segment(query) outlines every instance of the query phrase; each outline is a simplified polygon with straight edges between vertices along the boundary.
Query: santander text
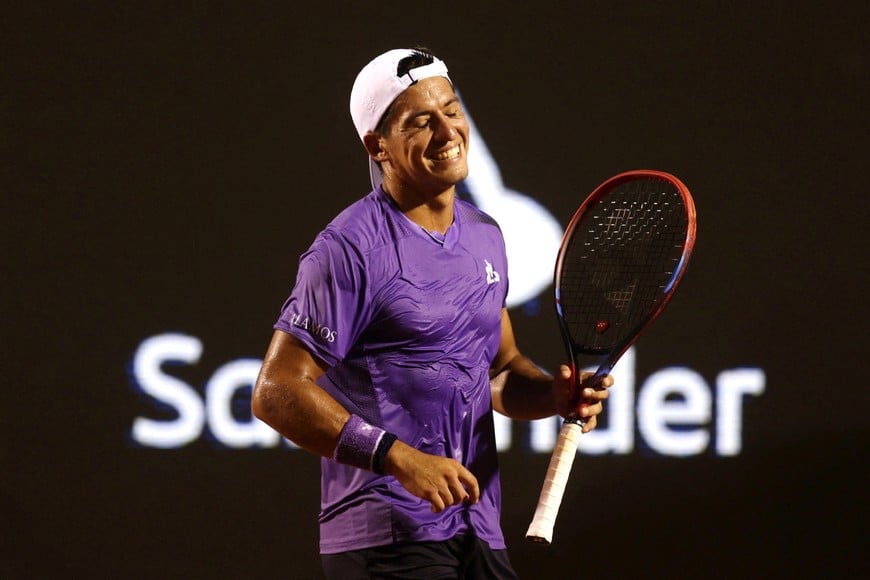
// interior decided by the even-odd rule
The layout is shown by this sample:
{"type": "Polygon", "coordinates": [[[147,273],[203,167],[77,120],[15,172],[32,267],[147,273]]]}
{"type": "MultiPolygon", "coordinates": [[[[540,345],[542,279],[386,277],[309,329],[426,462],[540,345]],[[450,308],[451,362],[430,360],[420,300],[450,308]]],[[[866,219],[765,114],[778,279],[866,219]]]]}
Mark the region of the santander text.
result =
{"type": "MultiPolygon", "coordinates": [[[[739,456],[743,447],[743,407],[749,397],[758,397],[765,391],[765,373],[760,368],[737,368],[719,372],[712,388],[698,372],[686,367],[663,368],[642,379],[635,374],[635,349],[630,349],[612,372],[617,386],[611,390],[602,426],[580,438],[580,452],[594,455],[609,454],[628,455],[635,452],[639,438],[646,448],[658,455],[686,457],[710,452],[722,456],[739,456]]],[[[158,409],[170,408],[174,417],[157,419],[142,415],[133,420],[131,436],[136,445],[159,448],[176,448],[188,445],[207,435],[218,445],[229,448],[247,448],[296,447],[265,424],[247,414],[233,413],[234,401],[248,401],[262,361],[254,358],[241,358],[226,363],[214,371],[201,390],[170,374],[165,367],[172,365],[197,365],[203,351],[203,343],[196,337],[168,332],[145,339],[134,353],[131,368],[131,383],[158,409]]],[[[561,420],[552,418],[532,422],[527,450],[536,453],[551,453],[561,420]]],[[[496,414],[496,432],[499,451],[506,452],[514,446],[511,420],[496,414]]]]}

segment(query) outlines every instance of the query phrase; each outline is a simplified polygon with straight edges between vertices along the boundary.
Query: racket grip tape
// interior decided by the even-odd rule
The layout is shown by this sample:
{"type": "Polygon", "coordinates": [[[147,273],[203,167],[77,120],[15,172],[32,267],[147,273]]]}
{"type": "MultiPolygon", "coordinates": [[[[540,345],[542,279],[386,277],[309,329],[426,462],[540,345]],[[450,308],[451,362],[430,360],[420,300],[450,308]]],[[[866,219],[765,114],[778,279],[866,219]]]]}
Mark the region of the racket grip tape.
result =
{"type": "Polygon", "coordinates": [[[528,540],[538,543],[551,544],[555,522],[576,454],[582,429],[578,423],[573,421],[565,421],[561,427],[557,442],[552,454],[533,519],[526,534],[528,540]]]}

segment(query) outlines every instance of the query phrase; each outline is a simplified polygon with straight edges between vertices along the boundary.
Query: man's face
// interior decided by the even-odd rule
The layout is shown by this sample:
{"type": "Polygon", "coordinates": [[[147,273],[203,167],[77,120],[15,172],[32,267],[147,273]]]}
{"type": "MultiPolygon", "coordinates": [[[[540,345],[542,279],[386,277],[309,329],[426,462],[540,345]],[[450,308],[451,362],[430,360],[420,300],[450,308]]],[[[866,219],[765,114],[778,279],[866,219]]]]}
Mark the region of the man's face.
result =
{"type": "Polygon", "coordinates": [[[467,158],[467,147],[469,135],[469,127],[458,99],[449,81],[442,77],[430,77],[419,81],[404,91],[393,103],[386,119],[387,128],[381,140],[381,146],[385,156],[381,166],[397,180],[400,187],[407,187],[419,193],[440,193],[464,179],[468,175],[467,158]]]}

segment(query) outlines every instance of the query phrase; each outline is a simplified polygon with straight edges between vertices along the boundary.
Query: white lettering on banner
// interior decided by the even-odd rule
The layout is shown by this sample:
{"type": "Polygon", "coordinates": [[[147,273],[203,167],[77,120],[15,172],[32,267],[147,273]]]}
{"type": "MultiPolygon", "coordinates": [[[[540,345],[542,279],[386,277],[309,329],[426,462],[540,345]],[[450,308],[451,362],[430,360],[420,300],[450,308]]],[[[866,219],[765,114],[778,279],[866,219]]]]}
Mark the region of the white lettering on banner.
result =
{"type": "Polygon", "coordinates": [[[717,376],[717,424],[728,426],[727,430],[720,427],[717,434],[716,445],[716,451],[719,455],[728,456],[738,455],[742,449],[742,410],[744,395],[760,396],[765,390],[765,376],[763,370],[756,368],[743,368],[724,371],[717,376]]]}
{"type": "Polygon", "coordinates": [[[165,334],[146,339],[138,348],[133,359],[132,371],[135,387],[164,405],[172,408],[178,415],[175,420],[159,421],[138,417],[133,422],[132,433],[133,440],[142,445],[159,448],[169,448],[183,446],[198,438],[203,428],[204,411],[198,395],[194,389],[179,379],[163,373],[161,367],[165,364],[194,364],[199,360],[203,346],[197,338],[174,334],[165,334]]]}
{"type": "Polygon", "coordinates": [[[239,421],[231,413],[231,402],[238,391],[251,391],[263,361],[255,359],[240,359],[223,365],[210,378],[205,388],[206,414],[210,430],[215,439],[223,444],[233,448],[258,447],[272,447],[278,444],[280,437],[279,433],[259,420],[239,421]]]}
{"type": "Polygon", "coordinates": [[[712,397],[709,388],[703,378],[695,372],[684,368],[672,368],[659,371],[649,377],[639,395],[638,402],[638,427],[645,440],[653,450],[663,454],[678,456],[687,456],[700,454],[708,448],[710,437],[709,431],[704,427],[710,422],[712,397]]]}
{"type": "MultiPolygon", "coordinates": [[[[719,372],[714,391],[699,373],[685,367],[669,367],[651,373],[636,390],[635,351],[633,347],[627,351],[612,372],[617,386],[610,391],[603,424],[580,439],[579,451],[591,455],[629,455],[635,450],[635,438],[638,434],[650,450],[661,455],[683,457],[701,454],[709,450],[720,456],[736,456],[742,451],[743,405],[746,397],[759,396],[765,392],[765,374],[760,368],[740,368],[719,372]]],[[[220,366],[206,382],[201,396],[196,388],[165,371],[164,366],[197,364],[203,351],[202,341],[192,336],[168,333],[144,339],[134,354],[131,381],[134,387],[149,397],[158,409],[170,408],[176,416],[166,419],[135,417],[131,432],[132,441],[141,446],[167,449],[186,446],[200,438],[205,430],[217,445],[232,448],[270,448],[282,445],[294,449],[298,447],[252,416],[249,411],[233,413],[235,402],[248,402],[262,362],[253,358],[240,358],[220,366]]],[[[551,453],[562,420],[554,417],[530,422],[528,449],[536,453],[551,453]]],[[[496,413],[495,425],[497,449],[506,453],[513,447],[513,421],[496,413]]]]}
{"type": "Polygon", "coordinates": [[[199,361],[203,348],[201,341],[195,337],[175,333],[155,336],[142,342],[133,357],[132,378],[134,387],[156,401],[160,407],[170,407],[178,418],[159,420],[139,416],[134,420],[131,435],[134,442],[139,445],[158,448],[178,448],[192,443],[201,436],[206,425],[215,442],[228,448],[275,447],[282,440],[290,447],[297,447],[264,423],[251,417],[245,420],[237,419],[232,413],[234,396],[250,401],[250,393],[262,363],[260,359],[246,358],[232,361],[218,368],[206,384],[204,401],[194,387],[163,371],[163,365],[182,364],[194,365],[199,361]]]}
{"type": "MultiPolygon", "coordinates": [[[[709,449],[713,398],[710,388],[702,376],[690,369],[682,367],[672,367],[659,370],[648,377],[639,388],[635,409],[635,349],[631,348],[625,353],[612,372],[617,388],[611,390],[605,408],[606,423],[579,439],[579,451],[590,455],[615,454],[623,455],[632,453],[635,447],[634,412],[637,414],[638,431],[649,448],[657,454],[680,457],[702,454],[709,449]]],[[[722,371],[716,378],[715,454],[722,456],[736,456],[742,451],[742,410],[744,396],[760,396],[765,390],[765,373],[759,367],[722,371]]],[[[537,453],[551,452],[562,422],[558,417],[532,422],[529,446],[537,453]]]]}

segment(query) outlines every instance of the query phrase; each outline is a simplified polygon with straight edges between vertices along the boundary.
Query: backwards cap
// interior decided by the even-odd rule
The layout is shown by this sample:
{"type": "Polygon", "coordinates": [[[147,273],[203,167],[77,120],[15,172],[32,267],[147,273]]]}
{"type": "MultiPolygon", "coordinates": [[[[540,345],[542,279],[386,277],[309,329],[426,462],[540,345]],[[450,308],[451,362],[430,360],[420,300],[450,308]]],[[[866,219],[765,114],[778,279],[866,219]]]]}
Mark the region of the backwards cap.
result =
{"type": "MultiPolygon", "coordinates": [[[[387,109],[400,94],[417,81],[434,76],[441,76],[450,81],[445,63],[437,58],[430,64],[412,69],[402,76],[397,73],[399,63],[402,59],[418,54],[414,49],[394,49],[380,55],[367,64],[358,74],[351,91],[350,104],[351,117],[361,141],[369,131],[374,131],[387,109]]],[[[383,183],[380,169],[375,161],[369,157],[370,172],[373,188],[383,183]]]]}

